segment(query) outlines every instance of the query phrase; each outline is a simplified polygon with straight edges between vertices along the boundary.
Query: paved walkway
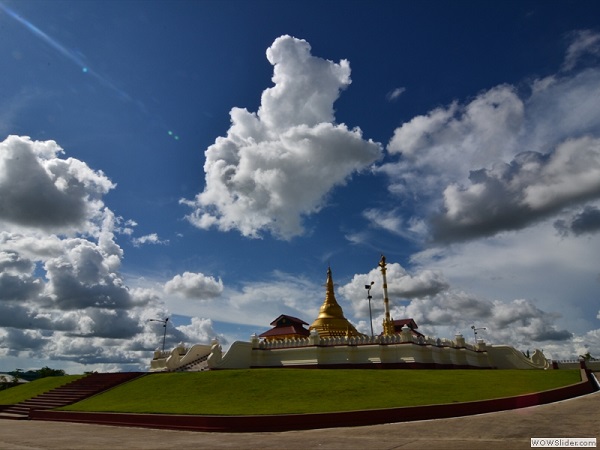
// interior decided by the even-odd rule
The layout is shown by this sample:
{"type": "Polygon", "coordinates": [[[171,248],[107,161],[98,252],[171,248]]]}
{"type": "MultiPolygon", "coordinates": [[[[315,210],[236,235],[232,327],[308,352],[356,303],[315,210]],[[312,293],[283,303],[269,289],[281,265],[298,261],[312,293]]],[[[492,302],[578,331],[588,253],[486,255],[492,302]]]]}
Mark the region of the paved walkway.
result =
{"type": "Polygon", "coordinates": [[[600,442],[600,391],[586,396],[546,405],[467,417],[349,428],[339,428],[271,433],[210,433],[132,428],[56,422],[0,420],[0,449],[8,450],[55,449],[65,450],[106,449],[253,449],[383,449],[530,449],[530,437],[595,437],[600,442]]]}

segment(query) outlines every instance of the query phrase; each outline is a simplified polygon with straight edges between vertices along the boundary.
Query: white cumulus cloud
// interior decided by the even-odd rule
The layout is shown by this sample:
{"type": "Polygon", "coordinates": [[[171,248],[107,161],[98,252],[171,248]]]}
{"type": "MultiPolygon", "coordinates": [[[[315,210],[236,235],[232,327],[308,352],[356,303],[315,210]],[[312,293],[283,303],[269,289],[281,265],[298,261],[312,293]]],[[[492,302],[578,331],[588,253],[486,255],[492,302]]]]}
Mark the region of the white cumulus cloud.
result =
{"type": "Polygon", "coordinates": [[[24,227],[59,232],[67,232],[92,227],[92,222],[98,218],[103,208],[101,197],[116,186],[101,172],[93,170],[83,162],[73,158],[62,159],[58,156],[64,152],[54,141],[32,141],[29,137],[10,136],[0,144],[0,220],[9,226],[24,227]]]}
{"type": "Polygon", "coordinates": [[[186,272],[181,275],[177,275],[167,282],[164,287],[166,292],[172,294],[179,294],[186,298],[195,299],[209,299],[217,297],[223,292],[223,283],[221,279],[216,280],[214,277],[205,275],[201,273],[196,273],[186,272]]]}
{"type": "MultiPolygon", "coordinates": [[[[434,295],[448,288],[448,284],[440,272],[429,270],[423,270],[413,275],[409,273],[398,263],[388,263],[386,273],[388,289],[388,297],[397,301],[415,298],[421,298],[434,295]]],[[[350,282],[339,288],[339,294],[351,301],[358,316],[363,315],[368,309],[367,291],[365,286],[374,282],[371,289],[371,294],[375,300],[371,302],[374,311],[381,311],[384,303],[379,299],[383,299],[382,276],[380,268],[374,268],[366,274],[356,274],[350,282]]]]}
{"type": "MultiPolygon", "coordinates": [[[[593,66],[534,80],[523,87],[500,85],[481,93],[465,104],[456,102],[416,117],[397,128],[387,147],[390,154],[399,156],[397,160],[380,166],[380,170],[389,176],[390,191],[413,203],[415,214],[412,220],[426,223],[434,241],[448,242],[490,236],[506,230],[519,230],[561,213],[567,208],[578,206],[582,209],[600,197],[600,103],[595,93],[600,92],[600,68],[593,66]]],[[[566,58],[574,68],[574,59],[584,55],[599,55],[595,49],[600,39],[599,34],[577,33],[566,58]]],[[[397,217],[396,223],[411,223],[410,219],[397,217]]]]}
{"type": "Polygon", "coordinates": [[[349,129],[346,125],[335,123],[333,104],[340,94],[350,83],[350,69],[348,61],[343,60],[338,63],[312,56],[310,45],[306,41],[283,35],[276,39],[267,51],[267,58],[274,67],[273,78],[274,86],[263,91],[260,108],[256,114],[240,108],[233,108],[230,113],[231,125],[226,137],[219,137],[206,151],[205,174],[206,188],[192,200],[181,200],[194,209],[187,219],[200,228],[216,227],[222,231],[237,230],[246,237],[259,237],[265,230],[282,239],[289,239],[303,233],[302,217],[318,212],[325,204],[327,194],[336,186],[343,185],[353,173],[364,169],[381,157],[381,145],[363,138],[360,128],[349,129]]]}
{"type": "MultiPolygon", "coordinates": [[[[150,289],[129,289],[120,271],[124,252],[115,240],[115,233],[131,234],[136,223],[117,216],[103,204],[103,196],[116,186],[100,171],[93,170],[84,162],[64,155],[63,149],[54,141],[33,141],[28,137],[10,136],[0,144],[0,284],[0,345],[3,355],[41,360],[48,358],[104,368],[137,370],[147,365],[148,352],[154,349],[161,331],[152,327],[147,319],[168,314],[161,304],[160,293],[150,289]]],[[[181,341],[192,341],[210,331],[207,325],[195,328],[169,329],[169,346],[181,341]]],[[[145,237],[147,242],[160,242],[151,235],[145,237]]]]}

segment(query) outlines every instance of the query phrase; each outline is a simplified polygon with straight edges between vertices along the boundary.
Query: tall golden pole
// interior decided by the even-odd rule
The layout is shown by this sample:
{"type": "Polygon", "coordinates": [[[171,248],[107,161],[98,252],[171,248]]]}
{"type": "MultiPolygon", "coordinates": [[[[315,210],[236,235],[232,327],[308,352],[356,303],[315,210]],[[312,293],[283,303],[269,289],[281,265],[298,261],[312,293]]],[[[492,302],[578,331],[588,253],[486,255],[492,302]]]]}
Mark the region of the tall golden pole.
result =
{"type": "Polygon", "coordinates": [[[383,321],[383,335],[394,335],[394,327],[390,315],[389,306],[389,302],[387,289],[386,268],[386,259],[383,254],[379,263],[379,266],[381,269],[383,280],[383,289],[384,301],[385,317],[383,321]]]}

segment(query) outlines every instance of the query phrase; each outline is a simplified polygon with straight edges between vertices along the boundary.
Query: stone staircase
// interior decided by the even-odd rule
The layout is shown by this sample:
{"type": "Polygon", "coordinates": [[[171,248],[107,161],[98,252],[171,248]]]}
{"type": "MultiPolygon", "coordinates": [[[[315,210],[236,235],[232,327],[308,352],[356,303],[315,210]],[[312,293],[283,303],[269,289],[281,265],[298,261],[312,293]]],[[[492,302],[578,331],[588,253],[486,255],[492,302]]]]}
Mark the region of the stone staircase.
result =
{"type": "Polygon", "coordinates": [[[175,369],[176,372],[191,372],[204,371],[209,370],[208,364],[207,360],[210,355],[211,354],[207,354],[190,362],[190,363],[186,364],[175,369]]]}
{"type": "Polygon", "coordinates": [[[0,410],[0,419],[10,419],[21,420],[28,419],[30,410],[46,410],[68,405],[92,396],[126,382],[146,374],[141,372],[124,372],[122,373],[93,373],[67,384],[51,390],[32,398],[16,404],[5,407],[0,410]]]}

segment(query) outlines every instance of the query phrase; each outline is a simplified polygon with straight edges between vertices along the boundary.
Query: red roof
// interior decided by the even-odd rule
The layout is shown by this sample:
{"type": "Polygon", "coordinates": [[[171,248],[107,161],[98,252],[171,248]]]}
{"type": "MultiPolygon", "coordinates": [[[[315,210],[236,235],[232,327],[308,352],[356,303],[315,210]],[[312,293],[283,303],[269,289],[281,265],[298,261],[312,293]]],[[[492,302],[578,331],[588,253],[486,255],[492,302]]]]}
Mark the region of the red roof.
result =
{"type": "Polygon", "coordinates": [[[275,327],[259,335],[259,337],[273,337],[289,335],[309,336],[311,332],[303,327],[303,325],[309,325],[300,319],[286,315],[281,315],[274,320],[271,324],[275,327]]]}
{"type": "Polygon", "coordinates": [[[300,326],[288,326],[286,327],[276,327],[269,330],[259,335],[259,337],[273,337],[280,336],[291,335],[310,336],[310,331],[300,326]]]}
{"type": "Polygon", "coordinates": [[[275,326],[279,324],[287,324],[288,322],[295,323],[303,325],[308,325],[307,323],[295,317],[287,315],[280,315],[280,316],[270,323],[270,325],[275,326]]]}
{"type": "Polygon", "coordinates": [[[411,330],[413,335],[418,336],[424,336],[424,335],[415,329],[418,328],[418,327],[416,323],[412,318],[407,318],[409,319],[405,319],[393,320],[394,330],[396,333],[400,332],[405,325],[409,327],[411,330]]]}
{"type": "Polygon", "coordinates": [[[394,327],[398,327],[402,328],[405,324],[406,325],[413,330],[419,327],[417,326],[416,322],[411,318],[407,318],[409,319],[405,319],[393,320],[393,323],[394,327]]]}

